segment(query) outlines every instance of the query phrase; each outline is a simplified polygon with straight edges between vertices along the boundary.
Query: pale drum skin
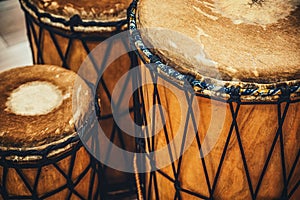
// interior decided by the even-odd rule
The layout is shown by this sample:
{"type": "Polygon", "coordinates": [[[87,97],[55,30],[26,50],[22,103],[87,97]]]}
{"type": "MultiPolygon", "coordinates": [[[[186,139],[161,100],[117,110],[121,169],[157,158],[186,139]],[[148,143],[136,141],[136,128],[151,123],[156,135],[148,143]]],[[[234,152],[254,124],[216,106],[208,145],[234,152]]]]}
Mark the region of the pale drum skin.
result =
{"type": "MultiPolygon", "coordinates": [[[[190,38],[199,46],[204,48],[190,54],[179,56],[173,53],[181,44],[170,37],[162,35],[158,32],[141,32],[143,40],[155,47],[165,43],[169,51],[156,49],[152,51],[170,66],[185,74],[189,74],[199,78],[203,77],[227,81],[228,84],[236,86],[250,84],[263,88],[263,84],[278,85],[293,82],[299,83],[300,60],[299,43],[300,32],[299,27],[299,1],[261,1],[261,5],[257,4],[250,5],[251,1],[237,1],[233,0],[221,1],[214,0],[188,1],[151,1],[145,0],[139,2],[137,8],[137,28],[163,28],[178,32],[190,38]],[[204,50],[201,59],[196,59],[200,50],[204,50]],[[261,14],[263,20],[259,19],[257,13],[261,14]],[[212,62],[203,62],[203,59],[212,62]]],[[[246,159],[251,181],[255,191],[256,186],[278,128],[278,118],[277,105],[262,104],[267,101],[277,102],[277,97],[263,98],[257,98],[253,96],[244,101],[258,101],[257,105],[241,105],[237,118],[237,123],[246,159]]],[[[200,119],[198,129],[199,138],[202,142],[211,124],[220,129],[214,133],[220,136],[211,152],[204,157],[206,164],[210,185],[212,185],[228,133],[233,119],[229,104],[207,98],[196,96],[196,100],[199,106],[200,119]],[[221,114],[225,108],[225,120],[223,124],[215,124],[222,116],[212,115],[212,108],[221,114]]],[[[213,197],[215,199],[251,199],[250,192],[237,139],[237,131],[233,130],[220,174],[213,197]]],[[[179,177],[180,187],[209,197],[208,189],[196,140],[195,140],[183,155],[179,177]]],[[[300,137],[300,103],[293,103],[289,106],[282,130],[284,143],[286,173],[289,174],[299,151],[300,137]]],[[[278,139],[256,199],[279,199],[283,189],[283,175],[281,162],[280,143],[278,139]]],[[[158,85],[158,93],[161,98],[162,106],[168,111],[166,129],[171,141],[180,124],[186,122],[179,119],[187,113],[180,113],[178,100],[174,96],[175,92],[184,95],[182,90],[167,90],[168,85],[159,77],[162,85],[158,85]]],[[[150,199],[157,199],[156,193],[160,199],[174,199],[176,192],[173,182],[156,172],[158,191],[154,188],[154,182],[149,192],[150,173],[146,173],[146,200],[150,192],[150,199]]],[[[147,118],[149,122],[149,110],[152,106],[154,90],[152,85],[147,84],[143,88],[147,118]]],[[[167,145],[163,129],[156,137],[154,141],[149,138],[150,144],[154,143],[154,151],[167,145]]],[[[299,161],[287,189],[289,193],[299,180],[300,174],[299,161]]],[[[175,180],[171,165],[160,169],[175,180]]],[[[152,80],[146,67],[142,67],[143,80],[152,80]]],[[[181,199],[200,199],[181,191],[181,199]]],[[[290,199],[298,199],[300,195],[299,187],[290,199]]],[[[281,103],[282,114],[286,103],[281,103]]],[[[187,52],[194,47],[190,47],[181,51],[187,52]]],[[[238,104],[233,103],[234,111],[238,104]]],[[[176,168],[179,161],[175,161],[176,168]]]]}

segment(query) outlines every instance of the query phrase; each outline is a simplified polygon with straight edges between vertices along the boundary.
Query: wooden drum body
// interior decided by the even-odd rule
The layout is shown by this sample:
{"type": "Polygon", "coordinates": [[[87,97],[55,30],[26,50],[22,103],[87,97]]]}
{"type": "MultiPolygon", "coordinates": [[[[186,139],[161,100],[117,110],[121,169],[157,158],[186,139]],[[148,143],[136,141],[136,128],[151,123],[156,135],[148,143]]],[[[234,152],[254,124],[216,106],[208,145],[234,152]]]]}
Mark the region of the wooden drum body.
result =
{"type": "Polygon", "coordinates": [[[0,76],[1,88],[1,109],[0,113],[1,117],[0,135],[1,139],[0,150],[0,183],[1,187],[0,196],[4,199],[100,199],[98,161],[93,158],[85,149],[82,144],[75,129],[75,124],[81,123],[90,112],[94,109],[92,105],[92,97],[86,84],[81,80],[81,85],[85,92],[81,92],[82,98],[78,99],[87,105],[82,107],[82,113],[75,118],[72,111],[73,83],[77,76],[74,72],[71,72],[59,67],[46,65],[37,65],[12,69],[1,73],[0,76]]]}
{"type": "Polygon", "coordinates": [[[300,171],[300,115],[300,64],[299,39],[300,35],[299,24],[299,3],[286,4],[282,1],[272,3],[265,1],[249,3],[241,3],[237,1],[191,1],[187,2],[177,1],[134,1],[129,13],[130,27],[133,45],[143,61],[141,68],[141,79],[143,83],[140,98],[142,105],[144,124],[148,128],[144,131],[146,139],[142,142],[141,152],[146,154],[145,159],[146,163],[152,163],[152,168],[141,177],[144,199],[298,199],[300,195],[299,183],[300,171]],[[271,18],[277,13],[278,9],[290,9],[285,16],[278,19],[271,18]],[[158,120],[154,124],[152,107],[156,104],[160,104],[166,112],[157,108],[156,116],[158,120]],[[268,16],[268,21],[256,19],[258,13],[268,16]],[[160,150],[169,146],[168,154],[160,154],[160,150]],[[159,166],[161,160],[169,161],[168,165],[159,166]],[[172,143],[176,138],[177,133],[182,142],[172,143]],[[159,124],[163,124],[165,118],[165,123],[158,132],[159,124]],[[253,9],[255,13],[246,12],[247,9],[253,9]],[[187,137],[193,137],[189,145],[187,137]]]}
{"type": "MultiPolygon", "coordinates": [[[[114,35],[123,31],[127,28],[126,10],[130,2],[126,0],[114,1],[76,1],[72,0],[68,1],[51,1],[29,0],[20,0],[21,6],[25,12],[28,37],[31,45],[33,58],[34,63],[38,63],[55,64],[77,72],[83,62],[87,57],[90,52],[102,42],[114,35]]],[[[131,151],[135,151],[134,138],[122,133],[113,120],[111,106],[111,95],[117,81],[130,69],[131,65],[129,54],[123,54],[110,64],[103,74],[99,82],[97,92],[100,99],[102,108],[101,112],[100,121],[101,126],[107,136],[117,145],[122,148],[131,151]]],[[[107,61],[110,57],[114,57],[122,52],[128,52],[129,46],[128,41],[117,37],[113,43],[103,43],[103,51],[107,54],[97,55],[97,58],[99,66],[95,66],[95,69],[100,70],[107,65],[107,61]]],[[[132,183],[132,175],[108,168],[106,173],[108,185],[115,184],[126,183],[122,186],[128,187],[128,181],[132,183]]],[[[129,79],[128,84],[123,86],[125,91],[130,90],[131,86],[131,80],[129,79]]],[[[111,190],[113,186],[108,186],[107,190],[111,190]]],[[[94,71],[89,73],[95,73],[94,71]]]]}
{"type": "MultiPolygon", "coordinates": [[[[194,140],[180,158],[173,163],[156,171],[145,175],[145,199],[173,199],[175,195],[177,199],[205,199],[211,197],[215,199],[277,199],[285,195],[295,200],[299,195],[299,135],[300,127],[299,117],[300,108],[299,101],[290,102],[236,102],[230,99],[226,102],[219,99],[213,100],[198,94],[194,98],[198,102],[200,119],[197,130],[192,124],[194,117],[178,110],[181,105],[175,97],[174,93],[187,98],[192,98],[183,92],[186,87],[176,90],[167,90],[169,83],[166,84],[164,80],[157,80],[161,84],[156,88],[150,85],[143,87],[144,107],[146,111],[144,115],[145,121],[151,124],[149,109],[153,106],[153,102],[158,102],[169,112],[164,117],[168,119],[165,130],[160,131],[155,137],[146,140],[145,152],[149,153],[166,147],[176,136],[179,127],[183,124],[188,124],[191,130],[197,131],[194,140]],[[210,152],[202,158],[200,148],[206,145],[214,145],[210,152]],[[208,133],[211,138],[204,144],[203,142],[208,133]],[[186,116],[183,120],[179,116],[186,116]]],[[[144,68],[142,72],[144,78],[149,80],[157,74],[144,68]]],[[[174,147],[178,151],[168,155],[164,160],[169,160],[180,152],[183,142],[174,147]]],[[[154,158],[153,162],[157,162],[164,158],[154,158]]],[[[153,133],[153,129],[149,128],[148,132],[153,133]]],[[[184,110],[192,109],[188,106],[184,110]]],[[[160,113],[157,119],[161,120],[160,113]]]]}

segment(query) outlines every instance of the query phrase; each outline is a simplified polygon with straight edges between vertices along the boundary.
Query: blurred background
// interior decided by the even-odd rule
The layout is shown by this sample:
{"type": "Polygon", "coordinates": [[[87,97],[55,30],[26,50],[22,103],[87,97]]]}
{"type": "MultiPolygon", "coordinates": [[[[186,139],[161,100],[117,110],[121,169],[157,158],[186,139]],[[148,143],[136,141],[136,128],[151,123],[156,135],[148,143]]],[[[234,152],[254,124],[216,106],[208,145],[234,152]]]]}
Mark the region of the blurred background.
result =
{"type": "Polygon", "coordinates": [[[15,67],[30,65],[32,64],[32,57],[29,43],[27,38],[26,31],[24,15],[20,7],[18,0],[1,0],[0,3],[0,47],[1,48],[0,55],[0,71],[15,67]]]}

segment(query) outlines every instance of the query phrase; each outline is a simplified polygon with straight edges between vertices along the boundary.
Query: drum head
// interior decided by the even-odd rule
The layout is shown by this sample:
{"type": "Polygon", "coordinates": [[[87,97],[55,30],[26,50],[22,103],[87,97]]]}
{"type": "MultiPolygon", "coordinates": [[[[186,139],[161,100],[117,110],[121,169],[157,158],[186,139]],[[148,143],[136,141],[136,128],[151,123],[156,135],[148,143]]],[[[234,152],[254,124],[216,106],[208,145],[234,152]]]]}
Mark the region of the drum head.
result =
{"type": "Polygon", "coordinates": [[[176,37],[161,35],[158,31],[154,32],[142,32],[142,37],[144,41],[148,41],[154,47],[165,45],[169,52],[155,49],[155,53],[164,61],[181,72],[187,74],[191,74],[197,77],[204,76],[225,81],[244,82],[262,84],[269,84],[294,80],[300,80],[300,74],[300,1],[286,1],[282,0],[266,1],[234,1],[228,0],[224,1],[218,0],[211,1],[199,0],[186,1],[176,0],[168,0],[164,1],[152,0],[144,0],[139,2],[137,13],[138,18],[137,23],[137,28],[161,28],[177,32],[191,39],[194,44],[193,46],[185,44],[185,42],[176,37]]]}
{"type": "Polygon", "coordinates": [[[76,136],[75,126],[78,122],[83,120],[85,114],[90,110],[91,100],[91,94],[86,85],[82,81],[82,90],[78,91],[77,96],[81,96],[82,105],[77,115],[73,114],[72,108],[73,84],[77,76],[75,73],[56,66],[37,65],[12,69],[1,73],[0,76],[0,119],[0,149],[5,150],[15,149],[22,150],[44,148],[54,143],[62,142],[65,139],[76,136]]]}

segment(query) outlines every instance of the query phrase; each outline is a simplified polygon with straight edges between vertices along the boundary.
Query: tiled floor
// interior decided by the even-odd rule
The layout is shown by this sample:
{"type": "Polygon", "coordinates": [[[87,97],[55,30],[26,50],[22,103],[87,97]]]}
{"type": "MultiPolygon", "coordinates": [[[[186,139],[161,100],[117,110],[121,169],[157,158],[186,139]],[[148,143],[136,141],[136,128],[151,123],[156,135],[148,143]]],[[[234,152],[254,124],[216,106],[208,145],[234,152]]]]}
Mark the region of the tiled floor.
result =
{"type": "Polygon", "coordinates": [[[24,14],[20,7],[18,0],[2,0],[0,3],[0,47],[1,48],[0,55],[0,71],[2,71],[10,68],[23,66],[32,64],[32,57],[28,40],[27,39],[25,24],[24,14]]]}

